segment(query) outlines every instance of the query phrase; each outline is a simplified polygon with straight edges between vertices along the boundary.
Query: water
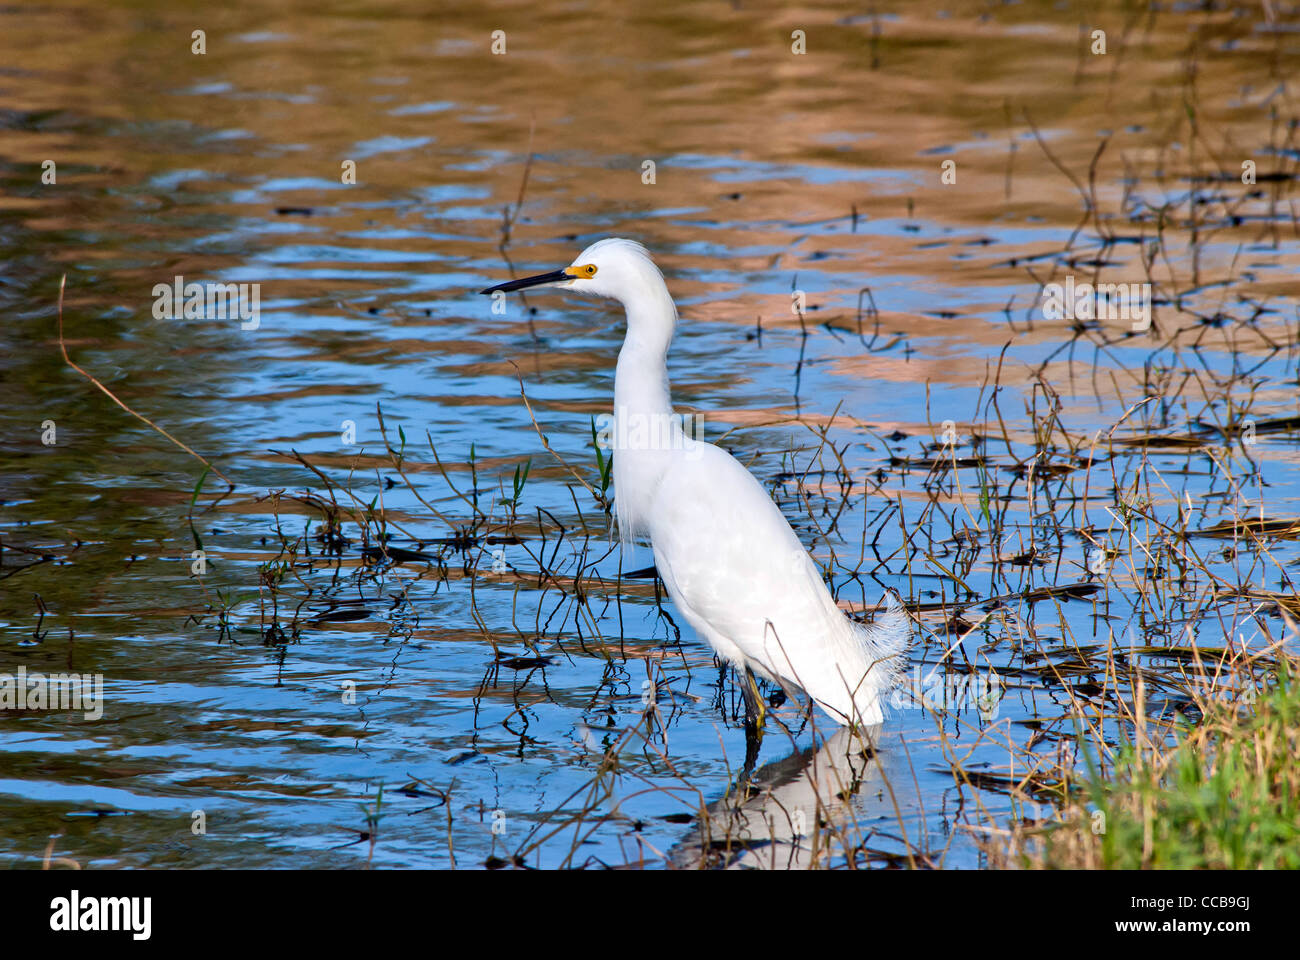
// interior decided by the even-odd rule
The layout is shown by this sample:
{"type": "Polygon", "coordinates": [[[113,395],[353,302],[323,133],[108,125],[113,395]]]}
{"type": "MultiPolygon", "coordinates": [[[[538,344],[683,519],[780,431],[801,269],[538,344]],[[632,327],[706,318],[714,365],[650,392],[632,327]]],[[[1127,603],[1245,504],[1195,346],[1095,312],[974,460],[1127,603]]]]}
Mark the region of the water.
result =
{"type": "MultiPolygon", "coordinates": [[[[1214,572],[1176,584],[1105,509],[1139,499],[1173,527],[1210,528],[1234,516],[1296,517],[1296,230],[1294,218],[1296,24],[1222,6],[1081,12],[1047,5],[822,4],[798,14],[714,3],[651,13],[600,3],[576,20],[525,3],[468,11],[365,3],[303,16],[244,2],[196,16],[159,4],[82,7],[60,3],[0,10],[0,306],[5,314],[0,380],[0,672],[102,674],[104,713],[0,711],[0,854],[9,865],[39,865],[47,850],[87,866],[414,866],[691,864],[699,811],[726,795],[745,753],[735,685],[656,597],[648,552],[611,549],[603,507],[541,443],[520,387],[550,445],[587,483],[599,485],[590,421],[610,408],[622,318],[612,307],[538,293],[498,314],[474,291],[508,276],[555,268],[600,235],[636,236],[664,266],[683,317],[670,359],[675,400],[769,485],[847,607],[862,611],[892,587],[920,607],[913,676],[950,682],[963,701],[944,713],[897,705],[852,799],[829,817],[861,846],[857,863],[979,866],[982,829],[1022,813],[994,782],[964,782],[953,767],[1015,777],[1009,745],[1068,752],[1095,650],[1113,633],[1129,645],[1256,643],[1284,632],[1275,603],[1223,596],[1229,586],[1293,595],[1294,539],[1191,537],[1158,556],[1194,550],[1214,572]],[[1118,320],[1073,327],[1035,309],[1041,282],[1155,282],[1155,334],[1118,320]],[[175,280],[260,284],[261,322],[154,318],[152,289],[175,280]],[[213,462],[238,485],[232,493],[203,468],[62,363],[55,306],[66,273],[65,333],[71,357],[126,403],[213,462]],[[1097,591],[983,610],[987,598],[1084,581],[1097,591]],[[1187,445],[1111,446],[1104,435],[1147,395],[1113,436],[1190,436],[1187,445]],[[1205,426],[1252,419],[1260,442],[1227,444],[1205,426]],[[317,538],[331,493],[344,510],[337,552],[317,538]],[[430,560],[371,563],[378,533],[430,560]],[[1089,536],[1120,551],[1104,576],[1089,571],[1089,536]],[[928,480],[924,457],[986,457],[928,480]],[[1002,698],[979,703],[963,684],[996,676],[1002,698]],[[1091,29],[1107,31],[1107,54],[1089,53],[1091,29]],[[531,467],[512,521],[513,476],[531,467]],[[1031,504],[1023,465],[1040,453],[1031,504]],[[641,722],[651,688],[663,723],[641,722]],[[492,30],[506,30],[506,54],[492,55],[492,30]],[[1256,186],[1239,182],[1244,160],[1257,164],[1256,186]],[[940,657],[971,626],[960,656],[940,657]],[[197,536],[208,568],[192,573],[197,536]]],[[[792,701],[775,713],[798,733],[768,735],[759,782],[798,785],[815,746],[792,701]]],[[[1159,705],[1189,706],[1158,652],[1147,660],[1159,705]]]]}

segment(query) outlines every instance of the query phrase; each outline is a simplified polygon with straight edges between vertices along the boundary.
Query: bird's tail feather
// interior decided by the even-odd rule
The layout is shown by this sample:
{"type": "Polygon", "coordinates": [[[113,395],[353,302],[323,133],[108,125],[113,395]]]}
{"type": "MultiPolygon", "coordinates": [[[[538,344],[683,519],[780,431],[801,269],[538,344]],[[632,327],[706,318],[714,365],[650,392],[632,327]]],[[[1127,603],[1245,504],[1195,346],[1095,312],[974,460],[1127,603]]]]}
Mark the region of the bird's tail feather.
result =
{"type": "Polygon", "coordinates": [[[861,681],[852,692],[859,719],[866,723],[879,722],[883,713],[883,701],[901,682],[905,672],[907,651],[911,637],[911,619],[899,600],[892,592],[887,592],[885,610],[878,614],[871,623],[850,622],[854,642],[861,652],[864,663],[861,681]]]}

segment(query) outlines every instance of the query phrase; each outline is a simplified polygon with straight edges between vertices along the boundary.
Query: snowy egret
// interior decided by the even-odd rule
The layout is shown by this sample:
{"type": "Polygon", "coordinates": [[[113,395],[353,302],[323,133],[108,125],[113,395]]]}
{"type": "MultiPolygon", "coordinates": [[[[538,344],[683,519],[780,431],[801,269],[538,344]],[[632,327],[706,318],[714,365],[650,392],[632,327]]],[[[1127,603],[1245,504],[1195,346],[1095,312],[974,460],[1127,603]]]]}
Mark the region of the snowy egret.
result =
{"type": "Polygon", "coordinates": [[[641,243],[611,237],[592,244],[566,268],[489,287],[483,294],[548,286],[620,301],[626,312],[627,330],[617,362],[612,440],[615,506],[620,536],[625,547],[637,537],[649,538],[658,572],[677,610],[743,678],[747,733],[761,735],[765,710],[753,677],[759,676],[790,692],[799,687],[840,724],[870,726],[882,721],[882,698],[896,685],[910,633],[910,620],[895,597],[888,595],[885,610],[870,625],[852,621],[840,610],[812,560],[774,501],[745,467],[723,449],[688,436],[672,410],[666,360],[678,314],[662,275],[641,243]]]}

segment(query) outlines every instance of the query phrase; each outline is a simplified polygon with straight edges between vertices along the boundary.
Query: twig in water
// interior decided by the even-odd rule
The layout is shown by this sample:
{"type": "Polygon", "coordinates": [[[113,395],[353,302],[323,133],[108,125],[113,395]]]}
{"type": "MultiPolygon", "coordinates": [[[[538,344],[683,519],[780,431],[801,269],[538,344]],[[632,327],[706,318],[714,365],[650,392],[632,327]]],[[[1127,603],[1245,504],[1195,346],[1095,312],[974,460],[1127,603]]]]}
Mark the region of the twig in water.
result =
{"type": "Polygon", "coordinates": [[[59,345],[65,362],[80,374],[87,379],[124,410],[143,422],[162,435],[174,444],[197,459],[228,484],[229,488],[233,490],[236,486],[222,471],[201,455],[144,416],[133,410],[115,395],[98,379],[71,360],[66,348],[63,332],[63,305],[66,274],[60,280],[58,307],[58,335],[59,345]]]}

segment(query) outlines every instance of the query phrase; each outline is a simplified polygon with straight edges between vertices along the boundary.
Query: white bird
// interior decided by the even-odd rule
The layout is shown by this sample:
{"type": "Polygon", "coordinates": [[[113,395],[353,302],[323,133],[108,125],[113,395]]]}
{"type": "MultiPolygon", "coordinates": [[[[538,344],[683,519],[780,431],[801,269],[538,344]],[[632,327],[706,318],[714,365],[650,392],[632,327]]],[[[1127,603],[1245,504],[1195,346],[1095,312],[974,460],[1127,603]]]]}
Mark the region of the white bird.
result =
{"type": "Polygon", "coordinates": [[[752,676],[756,674],[789,692],[800,687],[837,723],[870,727],[883,719],[882,699],[896,686],[911,633],[908,615],[890,593],[884,610],[869,626],[853,621],[840,610],[806,550],[768,493],[743,465],[723,449],[688,436],[672,409],[666,361],[678,314],[661,273],[641,243],[612,237],[592,244],[566,268],[489,287],[484,294],[546,285],[617,300],[626,310],[627,330],[617,363],[612,439],[615,504],[620,536],[625,547],[638,537],[649,537],[658,571],[676,608],[719,655],[743,674],[748,733],[762,733],[764,709],[752,676]]]}

